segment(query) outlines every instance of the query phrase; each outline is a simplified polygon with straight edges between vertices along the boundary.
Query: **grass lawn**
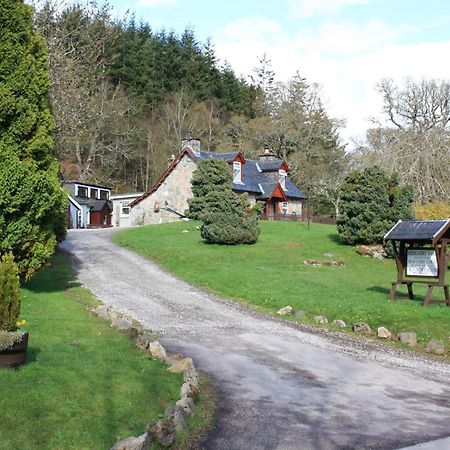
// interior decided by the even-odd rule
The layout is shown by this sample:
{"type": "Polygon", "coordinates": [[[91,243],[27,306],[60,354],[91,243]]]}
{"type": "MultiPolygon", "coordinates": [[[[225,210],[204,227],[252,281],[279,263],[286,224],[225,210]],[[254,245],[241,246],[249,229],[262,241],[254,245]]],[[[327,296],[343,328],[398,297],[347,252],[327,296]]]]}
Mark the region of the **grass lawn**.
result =
{"type": "Polygon", "coordinates": [[[109,323],[88,314],[85,307],[96,304],[90,293],[72,282],[72,273],[64,257],[56,254],[52,267],[40,272],[22,288],[22,318],[27,320],[26,327],[30,334],[29,342],[28,363],[17,370],[0,369],[0,449],[40,449],[108,449],[118,440],[129,436],[142,434],[148,421],[157,420],[163,412],[167,403],[177,401],[182,375],[167,373],[167,368],[137,349],[129,338],[110,328],[109,323]]]}
{"type": "MultiPolygon", "coordinates": [[[[348,324],[361,321],[367,322],[373,329],[383,325],[393,333],[404,331],[416,331],[420,350],[425,342],[433,338],[442,340],[447,350],[450,350],[450,308],[443,304],[433,304],[425,308],[421,307],[426,289],[418,284],[414,286],[416,297],[414,301],[388,301],[387,297],[391,283],[397,275],[394,260],[374,260],[356,254],[354,247],[341,245],[338,241],[336,227],[328,225],[312,224],[309,230],[305,223],[261,221],[261,234],[257,243],[252,246],[223,246],[206,244],[201,238],[195,222],[176,223],[136,228],[123,231],[114,236],[115,242],[131,249],[150,259],[183,278],[222,295],[242,301],[262,310],[274,313],[280,308],[290,304],[294,309],[306,311],[306,318],[297,320],[312,323],[313,315],[325,315],[330,322],[339,318],[348,324]],[[302,263],[307,259],[344,261],[345,267],[312,267],[302,263]]],[[[443,289],[435,289],[435,294],[443,298],[443,289]]],[[[406,288],[399,287],[398,292],[406,297],[406,288]]]]}

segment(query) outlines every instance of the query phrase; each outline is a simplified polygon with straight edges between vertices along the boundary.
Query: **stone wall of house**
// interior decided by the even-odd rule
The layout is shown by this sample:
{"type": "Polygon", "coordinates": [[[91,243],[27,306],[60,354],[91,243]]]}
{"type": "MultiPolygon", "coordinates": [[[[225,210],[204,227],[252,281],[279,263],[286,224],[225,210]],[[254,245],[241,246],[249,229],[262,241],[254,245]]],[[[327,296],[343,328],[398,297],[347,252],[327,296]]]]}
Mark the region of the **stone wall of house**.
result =
{"type": "Polygon", "coordinates": [[[130,222],[132,226],[154,224],[166,223],[180,220],[180,217],[174,213],[166,210],[163,208],[170,208],[182,214],[188,209],[188,205],[187,200],[192,197],[191,181],[193,172],[197,167],[196,163],[186,154],[168,176],[157,190],[149,196],[132,207],[130,213],[130,222]]]}
{"type": "Polygon", "coordinates": [[[302,216],[303,208],[303,202],[302,200],[298,200],[288,199],[288,214],[295,214],[300,217],[302,216]]]}

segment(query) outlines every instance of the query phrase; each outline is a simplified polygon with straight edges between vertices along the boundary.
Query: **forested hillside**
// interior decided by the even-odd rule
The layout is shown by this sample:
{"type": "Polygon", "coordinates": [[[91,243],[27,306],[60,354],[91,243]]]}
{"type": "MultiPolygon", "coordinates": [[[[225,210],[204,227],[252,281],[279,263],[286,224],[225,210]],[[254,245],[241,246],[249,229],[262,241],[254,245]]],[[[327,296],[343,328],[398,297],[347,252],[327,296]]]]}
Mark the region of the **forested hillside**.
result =
{"type": "Polygon", "coordinates": [[[263,55],[251,81],[238,78],[228,64],[218,61],[212,42],[200,43],[190,28],[179,35],[172,31],[154,30],[146,23],[137,23],[133,17],[117,21],[109,8],[81,4],[58,9],[58,4],[51,1],[36,8],[34,19],[36,28],[44,35],[48,47],[51,84],[51,101],[56,122],[56,151],[64,177],[113,185],[116,190],[143,190],[151,186],[163,171],[171,155],[179,152],[181,139],[190,131],[202,140],[202,147],[209,151],[241,150],[248,156],[256,156],[266,147],[290,162],[294,178],[308,192],[316,183],[322,185],[341,171],[346,156],[336,134],[340,123],[329,118],[321,103],[317,87],[298,75],[287,84],[275,84],[269,60],[263,55]],[[337,169],[330,172],[331,165],[337,169]]]}
{"type": "Polygon", "coordinates": [[[316,211],[338,209],[339,187],[351,165],[363,168],[377,163],[390,171],[399,170],[403,179],[414,184],[420,202],[448,200],[450,188],[448,171],[441,169],[448,154],[448,129],[450,118],[448,83],[426,85],[422,92],[412,83],[404,95],[417,93],[417,107],[428,117],[437,109],[425,110],[437,93],[441,95],[435,105],[442,116],[426,121],[427,127],[418,127],[423,121],[411,120],[395,121],[398,114],[404,119],[410,105],[401,110],[400,96],[387,81],[380,84],[387,116],[394,119],[393,128],[379,125],[369,132],[367,141],[358,146],[360,151],[350,156],[346,154],[338,133],[343,123],[328,114],[321,99],[319,86],[298,73],[285,83],[276,82],[270,59],[265,55],[259,56],[259,63],[248,79],[238,78],[227,63],[217,59],[212,41],[200,42],[189,27],[180,35],[172,31],[152,29],[149,24],[136,21],[132,16],[118,20],[110,9],[90,3],[61,7],[57,0],[49,0],[35,8],[34,20],[36,28],[45,38],[49,53],[50,98],[56,123],[55,144],[62,175],[67,179],[78,179],[112,186],[116,192],[146,190],[159,178],[172,154],[179,153],[181,139],[189,132],[202,140],[202,148],[213,152],[240,150],[248,157],[256,157],[265,147],[288,161],[293,179],[312,200],[316,211]],[[416,164],[405,164],[397,156],[406,152],[416,164]],[[427,154],[436,154],[437,158],[429,159],[427,154]],[[418,163],[426,166],[425,173],[418,163]]]}

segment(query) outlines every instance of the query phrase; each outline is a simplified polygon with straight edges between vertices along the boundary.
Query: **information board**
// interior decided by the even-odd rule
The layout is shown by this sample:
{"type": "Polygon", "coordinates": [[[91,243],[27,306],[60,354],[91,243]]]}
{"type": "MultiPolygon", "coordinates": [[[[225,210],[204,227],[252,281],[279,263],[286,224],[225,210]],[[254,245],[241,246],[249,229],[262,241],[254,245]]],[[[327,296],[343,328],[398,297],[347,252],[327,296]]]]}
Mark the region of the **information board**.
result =
{"type": "Polygon", "coordinates": [[[434,249],[407,249],[407,259],[406,276],[415,276],[438,277],[438,266],[437,261],[436,254],[434,249]]]}

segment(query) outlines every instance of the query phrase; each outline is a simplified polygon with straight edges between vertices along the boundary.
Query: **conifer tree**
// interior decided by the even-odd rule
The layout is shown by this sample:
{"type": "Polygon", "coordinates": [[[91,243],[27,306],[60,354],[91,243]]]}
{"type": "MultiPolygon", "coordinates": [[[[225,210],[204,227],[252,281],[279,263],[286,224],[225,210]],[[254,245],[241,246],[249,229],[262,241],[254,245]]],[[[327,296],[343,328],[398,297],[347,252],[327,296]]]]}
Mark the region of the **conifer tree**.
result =
{"type": "Polygon", "coordinates": [[[65,197],[58,178],[58,165],[53,153],[52,131],[54,124],[47,97],[49,83],[48,79],[46,51],[42,38],[33,31],[30,8],[18,0],[0,0],[0,200],[0,253],[12,251],[21,273],[28,277],[45,263],[54,251],[58,240],[64,237],[65,197]]]}

